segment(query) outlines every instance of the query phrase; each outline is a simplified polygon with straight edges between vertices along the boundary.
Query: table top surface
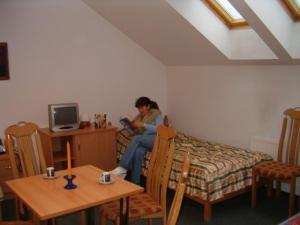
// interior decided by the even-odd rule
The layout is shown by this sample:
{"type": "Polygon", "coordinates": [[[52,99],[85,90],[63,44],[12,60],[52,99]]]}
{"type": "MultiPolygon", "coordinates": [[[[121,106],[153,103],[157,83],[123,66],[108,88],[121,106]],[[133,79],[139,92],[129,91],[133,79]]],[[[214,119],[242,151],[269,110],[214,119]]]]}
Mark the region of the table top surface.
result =
{"type": "Polygon", "coordinates": [[[78,186],[76,189],[70,190],[63,189],[67,182],[63,177],[63,176],[67,174],[67,170],[56,171],[57,179],[45,179],[43,175],[33,176],[6,181],[7,186],[32,210],[36,213],[40,220],[44,220],[55,217],[74,212],[91,207],[99,205],[115,200],[135,194],[143,192],[143,188],[118,177],[113,177],[113,182],[110,184],[100,184],[98,181],[102,170],[90,165],[72,168],[72,172],[76,177],[73,183],[78,186]]]}

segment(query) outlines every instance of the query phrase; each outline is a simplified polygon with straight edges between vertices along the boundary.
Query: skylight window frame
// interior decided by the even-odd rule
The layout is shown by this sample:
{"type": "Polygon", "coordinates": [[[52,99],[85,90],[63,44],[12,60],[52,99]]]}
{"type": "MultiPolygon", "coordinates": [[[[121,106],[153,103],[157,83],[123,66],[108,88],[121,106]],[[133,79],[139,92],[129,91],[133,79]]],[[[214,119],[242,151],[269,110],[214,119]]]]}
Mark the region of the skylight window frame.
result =
{"type": "Polygon", "coordinates": [[[289,10],[290,14],[295,21],[300,21],[300,8],[294,0],[282,0],[282,1],[287,8],[289,10]]]}
{"type": "Polygon", "coordinates": [[[245,27],[249,26],[249,25],[245,19],[235,19],[224,9],[222,5],[221,5],[215,0],[206,0],[207,4],[212,8],[214,12],[216,12],[219,17],[221,17],[222,21],[231,29],[232,28],[236,28],[245,27]]]}

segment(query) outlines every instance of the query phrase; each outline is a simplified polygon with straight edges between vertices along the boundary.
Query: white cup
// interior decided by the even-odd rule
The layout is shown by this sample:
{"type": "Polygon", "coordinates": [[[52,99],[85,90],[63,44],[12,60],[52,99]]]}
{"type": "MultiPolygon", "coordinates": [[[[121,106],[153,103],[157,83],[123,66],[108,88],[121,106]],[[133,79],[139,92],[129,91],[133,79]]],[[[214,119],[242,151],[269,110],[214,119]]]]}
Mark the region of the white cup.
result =
{"type": "Polygon", "coordinates": [[[104,183],[110,183],[111,181],[111,174],[108,172],[103,172],[100,178],[102,183],[106,184],[104,183]]]}
{"type": "Polygon", "coordinates": [[[55,175],[55,171],[54,167],[47,167],[47,177],[50,178],[54,177],[55,175]]]}

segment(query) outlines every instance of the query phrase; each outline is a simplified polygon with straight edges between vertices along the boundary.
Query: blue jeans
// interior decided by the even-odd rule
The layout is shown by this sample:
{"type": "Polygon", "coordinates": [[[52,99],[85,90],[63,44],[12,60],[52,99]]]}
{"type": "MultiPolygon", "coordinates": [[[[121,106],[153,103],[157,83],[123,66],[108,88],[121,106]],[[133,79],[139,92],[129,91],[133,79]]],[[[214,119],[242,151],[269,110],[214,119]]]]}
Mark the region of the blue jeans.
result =
{"type": "Polygon", "coordinates": [[[140,177],[142,170],[142,165],[144,158],[145,155],[147,151],[152,151],[152,149],[154,141],[156,134],[141,134],[143,135],[138,135],[134,136],[132,140],[129,144],[120,162],[119,161],[119,166],[120,166],[128,170],[131,170],[131,181],[136,184],[140,184],[140,177]]]}

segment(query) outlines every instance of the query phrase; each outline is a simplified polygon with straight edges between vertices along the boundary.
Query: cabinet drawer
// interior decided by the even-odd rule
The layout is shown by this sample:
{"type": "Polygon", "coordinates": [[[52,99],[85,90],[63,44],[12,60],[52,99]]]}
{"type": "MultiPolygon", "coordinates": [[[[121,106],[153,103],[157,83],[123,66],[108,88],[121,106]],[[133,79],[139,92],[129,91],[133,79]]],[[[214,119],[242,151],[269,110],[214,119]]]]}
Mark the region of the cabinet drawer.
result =
{"type": "Polygon", "coordinates": [[[13,176],[12,171],[11,165],[10,164],[10,160],[8,159],[4,160],[0,160],[0,180],[2,180],[4,178],[11,177],[13,176]]]}
{"type": "Polygon", "coordinates": [[[14,178],[12,177],[5,177],[7,178],[0,179],[0,185],[2,189],[4,194],[10,193],[11,191],[5,183],[5,181],[12,179],[14,178]]]}

